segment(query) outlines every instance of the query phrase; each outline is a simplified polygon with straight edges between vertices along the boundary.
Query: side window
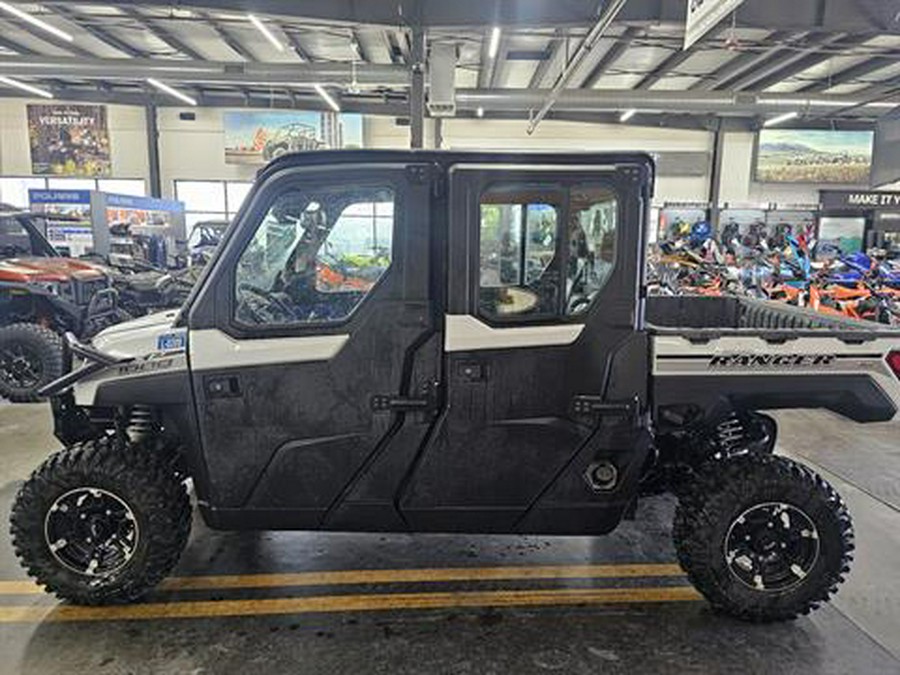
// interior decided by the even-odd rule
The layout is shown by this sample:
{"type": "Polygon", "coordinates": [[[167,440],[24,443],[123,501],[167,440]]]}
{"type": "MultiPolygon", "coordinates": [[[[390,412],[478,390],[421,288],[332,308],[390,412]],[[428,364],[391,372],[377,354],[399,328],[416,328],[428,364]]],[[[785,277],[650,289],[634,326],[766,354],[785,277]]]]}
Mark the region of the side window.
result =
{"type": "Polygon", "coordinates": [[[394,192],[388,187],[364,187],[360,188],[298,190],[280,195],[269,209],[238,261],[235,279],[235,319],[241,324],[253,326],[311,324],[344,320],[353,312],[388,269],[391,263],[394,220],[394,192]]]}
{"type": "Polygon", "coordinates": [[[605,285],[614,267],[616,250],[618,204],[614,193],[610,188],[602,186],[575,186],[570,190],[569,211],[569,222],[566,290],[566,313],[579,314],[586,311],[597,294],[605,285]]]}
{"type": "Polygon", "coordinates": [[[584,313],[606,283],[614,268],[617,231],[617,199],[614,191],[606,185],[545,185],[514,184],[493,186],[483,192],[480,199],[479,288],[479,314],[495,319],[562,317],[584,313]]]}
{"type": "Polygon", "coordinates": [[[557,244],[562,198],[558,191],[522,186],[499,186],[486,191],[482,196],[480,207],[480,290],[479,301],[481,312],[493,318],[522,314],[537,315],[554,315],[558,302],[560,277],[557,244]]]}

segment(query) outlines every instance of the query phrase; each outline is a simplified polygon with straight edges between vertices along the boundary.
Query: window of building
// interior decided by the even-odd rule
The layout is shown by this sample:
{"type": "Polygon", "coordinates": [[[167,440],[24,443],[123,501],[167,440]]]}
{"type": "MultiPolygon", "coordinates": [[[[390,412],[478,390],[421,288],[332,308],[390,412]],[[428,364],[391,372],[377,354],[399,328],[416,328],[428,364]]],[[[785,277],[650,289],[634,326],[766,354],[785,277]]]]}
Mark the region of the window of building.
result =
{"type": "Polygon", "coordinates": [[[492,319],[524,318],[545,318],[579,314],[586,311],[609,277],[615,262],[617,204],[614,193],[609,187],[594,185],[547,185],[512,184],[491,187],[482,194],[480,205],[479,284],[479,313],[492,319]]]}
{"type": "Polygon", "coordinates": [[[174,181],[175,191],[175,198],[185,204],[185,218],[188,229],[198,222],[213,220],[231,220],[236,214],[254,184],[249,181],[200,180],[183,180],[179,179],[174,181]]]}
{"type": "Polygon", "coordinates": [[[381,187],[297,190],[279,196],[263,219],[239,260],[235,280],[235,318],[242,324],[256,326],[324,323],[344,320],[355,310],[389,268],[392,258],[394,215],[394,195],[392,189],[381,187]]]}

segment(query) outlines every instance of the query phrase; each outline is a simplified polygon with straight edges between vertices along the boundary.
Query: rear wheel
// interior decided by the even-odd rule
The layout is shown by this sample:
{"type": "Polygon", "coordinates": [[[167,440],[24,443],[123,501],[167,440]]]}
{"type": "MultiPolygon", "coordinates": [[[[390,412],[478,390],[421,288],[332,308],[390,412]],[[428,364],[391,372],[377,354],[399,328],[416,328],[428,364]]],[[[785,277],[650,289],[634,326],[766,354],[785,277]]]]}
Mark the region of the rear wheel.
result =
{"type": "Polygon", "coordinates": [[[62,339],[53,331],[38,324],[26,323],[19,323],[0,328],[0,395],[14,402],[29,402],[41,400],[36,391],[45,385],[62,376],[64,372],[63,347],[62,339]]]}
{"type": "Polygon", "coordinates": [[[782,457],[752,452],[708,463],[698,471],[690,489],[681,496],[676,512],[673,535],[679,561],[693,584],[716,609],[745,620],[758,621],[788,620],[811,611],[830,598],[848,571],[854,546],[851,519],[839,495],[827,482],[807,467],[782,457]]]}
{"type": "Polygon", "coordinates": [[[187,540],[191,522],[190,502],[182,481],[175,473],[168,458],[140,448],[119,446],[111,437],[104,437],[58,452],[46,460],[20,489],[11,512],[11,531],[14,549],[22,564],[36,581],[61,598],[80,604],[94,605],[127,602],[139,598],[160,581],[175,565],[187,540]]]}

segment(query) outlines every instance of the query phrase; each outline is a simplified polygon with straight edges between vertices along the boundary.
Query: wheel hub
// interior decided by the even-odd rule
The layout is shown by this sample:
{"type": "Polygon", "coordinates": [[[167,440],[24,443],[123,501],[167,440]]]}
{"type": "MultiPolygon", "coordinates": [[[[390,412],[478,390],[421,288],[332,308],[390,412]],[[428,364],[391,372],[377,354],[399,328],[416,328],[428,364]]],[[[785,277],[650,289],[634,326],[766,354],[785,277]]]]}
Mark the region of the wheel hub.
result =
{"type": "Polygon", "coordinates": [[[15,344],[8,347],[0,353],[0,366],[2,366],[2,377],[17,387],[25,388],[35,386],[41,379],[42,370],[40,360],[33,351],[20,344],[15,344]]]}
{"type": "Polygon", "coordinates": [[[56,499],[48,511],[45,520],[45,539],[50,552],[58,562],[74,572],[88,576],[107,576],[123,568],[133,557],[139,538],[138,524],[133,512],[125,501],[110,491],[94,487],[84,487],[70,490],[56,499]]]}
{"type": "Polygon", "coordinates": [[[813,570],[819,555],[819,536],[812,519],[798,507],[785,503],[773,502],[755,505],[741,513],[732,523],[725,538],[724,555],[730,572],[743,584],[755,590],[774,592],[787,590],[799,584],[813,570]]]}

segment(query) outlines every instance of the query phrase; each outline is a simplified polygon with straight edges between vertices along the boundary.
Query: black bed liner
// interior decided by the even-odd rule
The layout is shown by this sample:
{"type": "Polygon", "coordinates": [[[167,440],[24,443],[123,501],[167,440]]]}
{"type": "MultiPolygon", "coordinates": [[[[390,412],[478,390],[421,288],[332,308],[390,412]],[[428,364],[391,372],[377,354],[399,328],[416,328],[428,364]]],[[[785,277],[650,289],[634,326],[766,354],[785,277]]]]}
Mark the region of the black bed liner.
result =
{"type": "Polygon", "coordinates": [[[877,323],[823,314],[808,308],[801,308],[779,302],[739,297],[676,296],[652,296],[647,299],[645,319],[651,333],[665,335],[679,334],[689,339],[706,340],[725,335],[753,336],[760,335],[768,339],[783,340],[790,337],[835,337],[847,341],[865,341],[881,337],[898,337],[900,331],[877,323]]]}

